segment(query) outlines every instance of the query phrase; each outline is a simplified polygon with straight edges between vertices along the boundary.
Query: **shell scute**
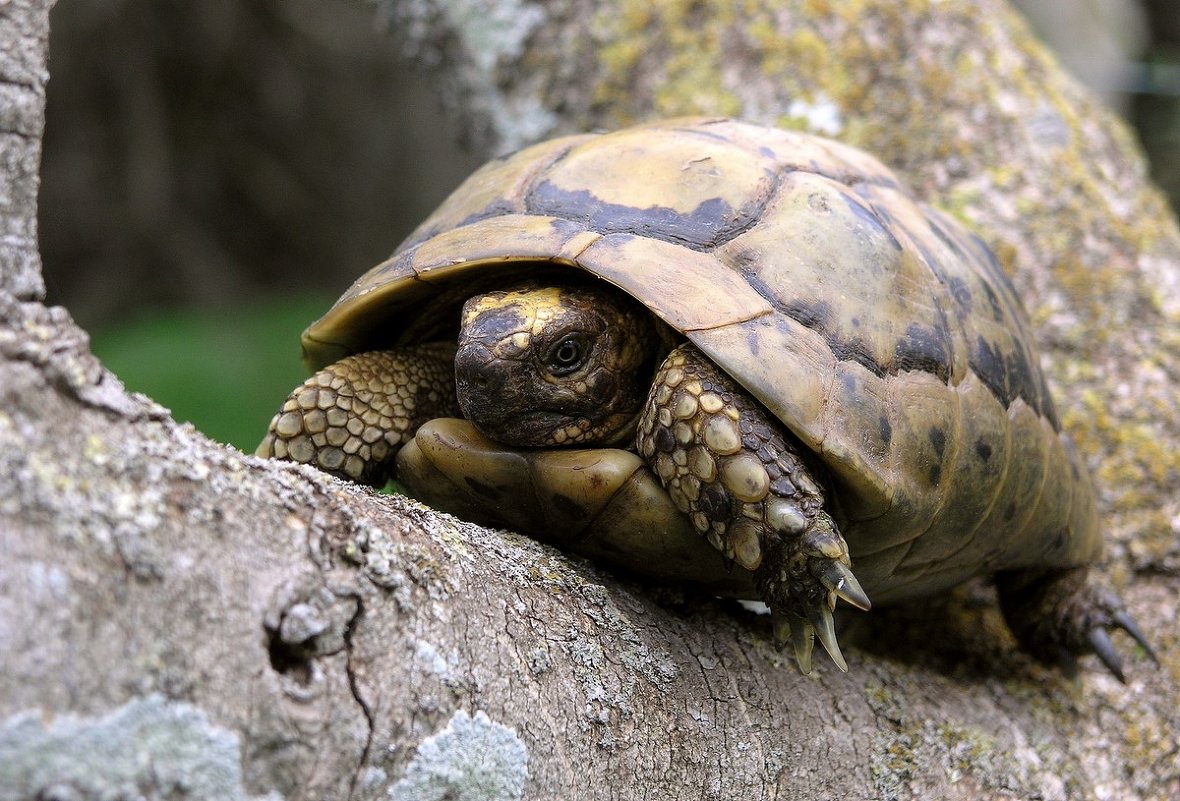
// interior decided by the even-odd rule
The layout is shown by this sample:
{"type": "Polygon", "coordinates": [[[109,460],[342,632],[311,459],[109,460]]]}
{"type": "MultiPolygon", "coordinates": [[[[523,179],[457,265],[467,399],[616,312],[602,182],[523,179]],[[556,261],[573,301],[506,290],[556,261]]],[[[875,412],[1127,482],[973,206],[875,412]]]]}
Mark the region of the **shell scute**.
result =
{"type": "MultiPolygon", "coordinates": [[[[884,379],[884,407],[891,429],[891,472],[881,478],[892,488],[891,503],[882,515],[857,519],[846,533],[852,553],[875,553],[896,545],[913,541],[929,530],[944,502],[946,486],[957,485],[957,477],[952,474],[954,448],[948,449],[945,443],[957,443],[960,411],[957,393],[950,393],[938,378],[928,373],[918,372],[884,379]],[[945,444],[940,448],[931,430],[941,431],[945,444]],[[857,536],[861,529],[872,529],[872,536],[857,536]]],[[[863,424],[867,427],[878,420],[875,416],[863,424]]]]}
{"type": "MultiPolygon", "coordinates": [[[[814,173],[795,172],[787,174],[759,225],[716,251],[719,259],[737,266],[747,281],[767,297],[777,310],[820,334],[839,360],[853,360],[880,376],[897,372],[896,357],[899,351],[911,363],[929,364],[936,351],[926,348],[918,359],[903,335],[912,325],[923,331],[940,331],[945,327],[940,309],[930,298],[928,271],[920,261],[900,247],[888,224],[857,200],[846,186],[814,173]],[[861,212],[854,214],[847,210],[854,206],[861,212]]],[[[950,344],[943,335],[945,357],[936,366],[946,377],[949,373],[950,344]]],[[[931,336],[913,344],[927,345],[931,336]]]]}
{"type": "Polygon", "coordinates": [[[841,496],[843,511],[850,519],[873,520],[884,514],[892,505],[895,488],[893,480],[898,454],[892,447],[893,431],[891,400],[888,393],[888,385],[858,363],[845,361],[835,364],[835,380],[831,383],[830,395],[823,406],[822,437],[819,449],[826,462],[833,466],[833,474],[844,486],[841,496]]]}
{"type": "Polygon", "coordinates": [[[892,364],[896,372],[918,371],[930,373],[938,377],[943,383],[948,383],[951,377],[954,346],[945,316],[939,306],[933,325],[927,327],[917,323],[910,323],[898,339],[893,355],[892,364]]]}
{"type": "Polygon", "coordinates": [[[698,250],[709,250],[727,241],[757,222],[778,178],[771,161],[757,154],[691,131],[675,132],[661,143],[658,158],[653,158],[649,134],[642,129],[618,135],[613,147],[606,150],[593,141],[571,149],[526,192],[526,205],[530,213],[572,220],[601,233],[625,232],[680,244],[698,250]],[[672,185],[657,174],[669,164],[677,164],[678,180],[672,185]]]}
{"type": "Polygon", "coordinates": [[[579,265],[643,301],[658,316],[676,330],[686,332],[725,326],[772,313],[772,307],[738,273],[721,269],[713,257],[666,242],[628,234],[612,234],[597,240],[578,256],[579,265]]]}

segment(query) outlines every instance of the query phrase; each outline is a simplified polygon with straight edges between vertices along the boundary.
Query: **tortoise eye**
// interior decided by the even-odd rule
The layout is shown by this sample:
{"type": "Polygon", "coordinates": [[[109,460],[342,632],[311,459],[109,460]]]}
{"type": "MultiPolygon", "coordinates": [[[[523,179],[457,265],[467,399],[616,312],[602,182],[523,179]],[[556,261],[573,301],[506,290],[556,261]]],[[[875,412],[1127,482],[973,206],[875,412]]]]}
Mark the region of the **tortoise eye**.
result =
{"type": "Polygon", "coordinates": [[[556,376],[562,376],[570,374],[583,365],[590,351],[589,343],[583,334],[571,334],[561,339],[548,350],[545,360],[550,373],[556,376]]]}

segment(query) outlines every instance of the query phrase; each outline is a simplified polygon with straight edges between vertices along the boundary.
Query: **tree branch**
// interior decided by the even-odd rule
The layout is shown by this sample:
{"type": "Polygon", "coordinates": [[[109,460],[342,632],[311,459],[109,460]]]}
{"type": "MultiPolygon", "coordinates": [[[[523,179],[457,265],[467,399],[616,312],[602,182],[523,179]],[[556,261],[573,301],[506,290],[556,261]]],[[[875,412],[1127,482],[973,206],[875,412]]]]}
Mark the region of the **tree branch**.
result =
{"type": "Polygon", "coordinates": [[[986,587],[974,584],[947,598],[850,619],[847,675],[824,663],[805,678],[769,646],[768,620],[733,605],[633,583],[514,534],[472,527],[403,499],[380,496],[291,465],[263,464],[174,423],[151,400],[127,394],[88,352],[86,338],[61,310],[42,307],[33,240],[48,4],[29,1],[3,6],[0,85],[15,93],[0,118],[6,185],[0,316],[0,632],[6,645],[0,677],[0,797],[347,798],[904,798],[1166,798],[1180,794],[1176,536],[1180,391],[1180,237],[1120,126],[1056,69],[1005,8],[994,3],[857,4],[857,12],[782,1],[774,18],[731,13],[732,4],[500,3],[473,22],[474,2],[383,4],[419,54],[432,53],[482,141],[503,146],[557,130],[612,125],[655,114],[723,112],[783,123],[839,124],[841,137],[879,152],[929,197],[942,197],[996,246],[1032,307],[1068,424],[1093,464],[1112,541],[1109,572],[1161,651],[1162,670],[1135,662],[1126,688],[1085,662],[1076,680],[1033,664],[1015,650],[986,587]]]}

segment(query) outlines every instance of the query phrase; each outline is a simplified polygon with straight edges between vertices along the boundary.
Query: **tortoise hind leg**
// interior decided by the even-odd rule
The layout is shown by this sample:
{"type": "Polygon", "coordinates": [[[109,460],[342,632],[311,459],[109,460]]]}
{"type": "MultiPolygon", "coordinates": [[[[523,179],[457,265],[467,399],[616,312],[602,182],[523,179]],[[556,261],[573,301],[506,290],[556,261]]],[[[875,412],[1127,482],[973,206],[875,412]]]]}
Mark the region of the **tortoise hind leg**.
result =
{"type": "Polygon", "coordinates": [[[753,572],[759,592],[772,611],[776,644],[780,647],[791,641],[802,672],[810,671],[813,636],[817,636],[838,667],[847,670],[834,633],[832,613],[837,597],[866,610],[870,602],[852,573],[847,546],[824,506],[823,491],[779,422],[692,345],[684,345],[668,354],[657,375],[638,426],[637,447],[678,508],[689,516],[694,528],[733,563],[753,572]]]}
{"type": "Polygon", "coordinates": [[[398,449],[413,437],[416,429],[429,419],[458,415],[458,405],[455,395],[454,364],[455,344],[430,343],[384,351],[372,351],[347,357],[320,370],[292,392],[271,421],[267,433],[254,455],[311,464],[341,478],[380,488],[390,478],[398,449]]]}
{"type": "Polygon", "coordinates": [[[1074,665],[1077,656],[1094,653],[1119,681],[1125,683],[1122,658],[1110,639],[1109,632],[1121,628],[1142,648],[1153,662],[1159,663],[1144,634],[1126,611],[1120,598],[1109,590],[1088,582],[1089,567],[1050,571],[1012,571],[999,574],[996,581],[1002,609],[1009,626],[1025,650],[1043,661],[1074,665]]]}

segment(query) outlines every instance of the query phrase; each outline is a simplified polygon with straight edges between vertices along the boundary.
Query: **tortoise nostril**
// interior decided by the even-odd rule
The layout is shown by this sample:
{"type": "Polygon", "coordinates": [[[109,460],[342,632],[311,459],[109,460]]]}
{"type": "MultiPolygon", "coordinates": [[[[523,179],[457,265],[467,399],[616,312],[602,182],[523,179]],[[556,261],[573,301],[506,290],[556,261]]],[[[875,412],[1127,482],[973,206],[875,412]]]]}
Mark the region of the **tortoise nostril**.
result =
{"type": "Polygon", "coordinates": [[[497,372],[489,368],[492,363],[491,354],[487,348],[476,343],[465,343],[457,352],[455,360],[456,381],[461,396],[464,390],[475,390],[486,393],[497,389],[504,382],[497,372]]]}

